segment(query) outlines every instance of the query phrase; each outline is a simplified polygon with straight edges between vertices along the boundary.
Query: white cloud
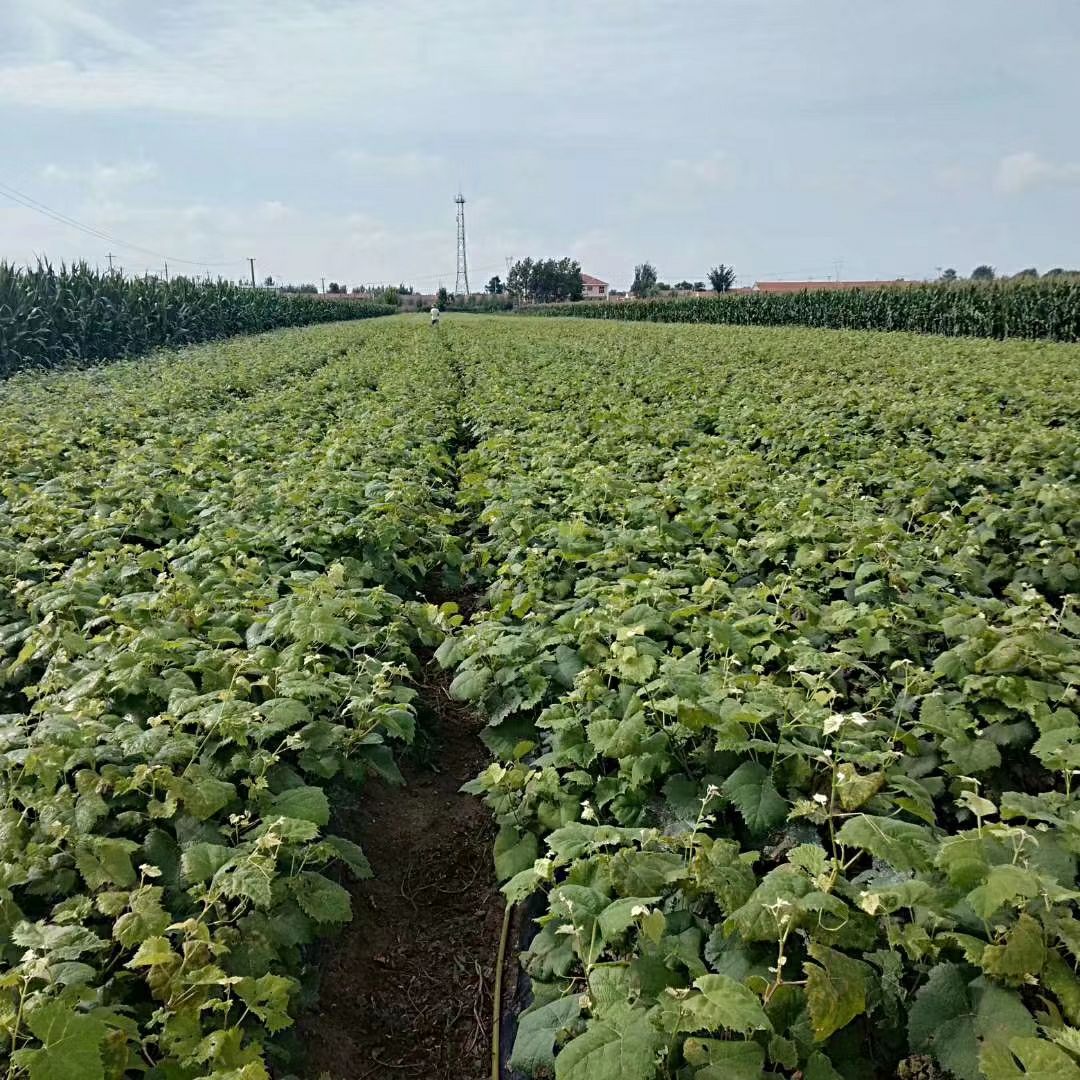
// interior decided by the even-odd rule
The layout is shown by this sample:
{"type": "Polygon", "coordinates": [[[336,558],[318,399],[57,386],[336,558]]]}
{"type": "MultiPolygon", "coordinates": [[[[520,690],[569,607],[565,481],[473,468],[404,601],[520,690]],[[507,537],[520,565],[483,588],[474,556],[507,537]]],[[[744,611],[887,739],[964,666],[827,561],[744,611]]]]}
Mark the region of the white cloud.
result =
{"type": "Polygon", "coordinates": [[[1003,194],[1018,194],[1038,187],[1080,184],[1080,163],[1054,163],[1029,150],[1005,156],[999,161],[995,176],[995,188],[1003,194]]]}
{"type": "MultiPolygon", "coordinates": [[[[417,3],[402,2],[390,18],[373,17],[368,4],[330,9],[320,0],[272,0],[223,6],[208,0],[193,0],[161,18],[140,17],[132,0],[58,0],[38,10],[29,9],[30,0],[15,0],[27,8],[22,14],[31,31],[22,48],[5,58],[0,49],[0,100],[4,105],[77,112],[133,110],[213,116],[231,120],[324,114],[328,105],[380,102],[389,85],[400,103],[405,94],[435,77],[425,51],[428,12],[417,3]]],[[[387,121],[397,123],[397,105],[387,114],[387,121]]],[[[365,105],[357,113],[371,126],[365,105]]]]}
{"type": "Polygon", "coordinates": [[[704,157],[698,158],[671,158],[667,164],[667,171],[671,180],[681,186],[698,189],[707,188],[720,188],[729,189],[734,186],[736,177],[734,166],[726,155],[717,150],[704,157]]]}
{"type": "Polygon", "coordinates": [[[171,67],[157,67],[125,61],[105,67],[84,67],[67,60],[24,63],[0,68],[0,97],[8,107],[50,108],[74,111],[150,109],[171,112],[196,113],[225,116],[235,109],[250,114],[275,115],[274,103],[245,100],[240,94],[233,94],[210,74],[201,79],[171,67]]]}
{"type": "Polygon", "coordinates": [[[47,18],[54,26],[58,25],[68,34],[114,54],[156,61],[161,59],[160,54],[140,36],[124,29],[101,14],[86,7],[77,0],[51,0],[47,18]]]}
{"type": "Polygon", "coordinates": [[[284,203],[278,200],[267,200],[262,202],[258,205],[257,210],[259,217],[265,221],[272,222],[279,222],[288,218],[292,212],[291,208],[284,203]]]}
{"type": "Polygon", "coordinates": [[[444,167],[444,159],[438,155],[412,151],[380,154],[362,150],[341,151],[341,157],[350,167],[359,173],[398,178],[414,178],[427,176],[444,167]]]}
{"type": "Polygon", "coordinates": [[[120,161],[112,163],[98,163],[85,167],[62,166],[54,163],[47,164],[41,171],[42,180],[53,183],[85,185],[102,192],[147,182],[158,178],[159,170],[156,163],[146,160],[134,161],[120,161]]]}
{"type": "Polygon", "coordinates": [[[594,228],[587,230],[573,239],[569,246],[570,255],[579,261],[584,272],[608,281],[613,288],[625,288],[627,283],[620,279],[626,276],[626,266],[633,266],[633,259],[624,249],[618,237],[609,229],[594,228]],[[613,276],[612,268],[621,268],[621,272],[613,276]]]}
{"type": "Polygon", "coordinates": [[[957,163],[953,163],[940,169],[937,174],[937,180],[940,187],[952,192],[961,192],[969,190],[979,182],[979,176],[976,170],[969,166],[957,163]]]}

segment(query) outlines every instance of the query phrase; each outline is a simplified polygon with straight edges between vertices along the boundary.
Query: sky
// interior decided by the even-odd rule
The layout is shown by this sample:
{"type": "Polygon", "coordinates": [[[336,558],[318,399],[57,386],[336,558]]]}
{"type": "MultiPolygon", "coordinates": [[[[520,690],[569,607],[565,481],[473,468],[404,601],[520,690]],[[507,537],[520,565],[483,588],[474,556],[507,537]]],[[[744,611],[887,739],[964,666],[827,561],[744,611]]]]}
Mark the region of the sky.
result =
{"type": "Polygon", "coordinates": [[[475,291],[514,258],[573,256],[586,272],[626,288],[636,263],[649,259],[663,280],[702,279],[716,263],[734,264],[740,280],[924,278],[989,262],[1001,271],[1080,265],[1080,4],[1075,0],[681,0],[495,2],[394,0],[188,0],[168,6],[132,0],[0,0],[0,259],[105,262],[109,251],[126,271],[196,272],[240,278],[254,256],[257,275],[282,281],[407,282],[426,292],[455,282],[455,193],[465,193],[470,283],[475,291]],[[39,210],[43,206],[104,236],[82,231],[39,210]]]}

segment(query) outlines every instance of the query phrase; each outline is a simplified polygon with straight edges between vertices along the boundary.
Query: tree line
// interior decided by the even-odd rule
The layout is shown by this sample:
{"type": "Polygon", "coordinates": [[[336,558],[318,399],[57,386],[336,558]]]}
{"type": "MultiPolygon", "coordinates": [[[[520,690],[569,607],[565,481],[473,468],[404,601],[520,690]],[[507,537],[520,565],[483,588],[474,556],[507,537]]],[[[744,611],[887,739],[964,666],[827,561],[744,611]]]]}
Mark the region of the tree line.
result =
{"type": "MultiPolygon", "coordinates": [[[[1021,270],[1011,275],[998,275],[996,268],[989,264],[981,264],[973,269],[970,276],[971,281],[1040,279],[1040,275],[1036,267],[1029,267],[1021,270]]],[[[1042,278],[1059,278],[1080,277],[1080,270],[1072,270],[1059,267],[1055,267],[1043,272],[1042,278]]],[[[947,268],[941,272],[939,280],[946,283],[963,280],[954,268],[947,268]]]]}
{"type": "MultiPolygon", "coordinates": [[[[658,279],[655,267],[647,261],[636,266],[630,290],[631,294],[638,298],[645,298],[672,291],[705,291],[706,287],[704,281],[691,282],[687,280],[680,281],[673,286],[658,279]]],[[[722,263],[711,269],[707,275],[712,290],[718,293],[729,292],[734,286],[737,276],[733,266],[722,263]]]]}

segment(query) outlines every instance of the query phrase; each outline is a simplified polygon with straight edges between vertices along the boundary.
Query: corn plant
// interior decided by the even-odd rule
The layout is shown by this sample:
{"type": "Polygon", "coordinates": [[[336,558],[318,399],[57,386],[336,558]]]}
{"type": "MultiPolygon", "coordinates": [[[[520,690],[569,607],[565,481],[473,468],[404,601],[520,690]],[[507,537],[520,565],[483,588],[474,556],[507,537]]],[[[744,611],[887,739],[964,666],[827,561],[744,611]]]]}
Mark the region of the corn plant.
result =
{"type": "Polygon", "coordinates": [[[250,333],[282,327],[391,314],[395,309],[384,304],[358,302],[330,306],[315,298],[251,289],[225,282],[201,283],[184,277],[168,282],[155,279],[127,279],[116,273],[99,273],[82,262],[56,269],[44,263],[31,270],[0,263],[0,378],[26,368],[53,368],[71,363],[86,364],[140,354],[156,346],[189,344],[241,333],[250,333]]]}
{"type": "Polygon", "coordinates": [[[1047,339],[1072,342],[1080,340],[1080,282],[1074,280],[981,284],[938,284],[778,294],[765,293],[682,299],[664,299],[596,304],[560,304],[529,310],[542,315],[566,315],[623,320],[754,325],[798,325],[821,328],[919,332],[956,336],[1047,339]]]}

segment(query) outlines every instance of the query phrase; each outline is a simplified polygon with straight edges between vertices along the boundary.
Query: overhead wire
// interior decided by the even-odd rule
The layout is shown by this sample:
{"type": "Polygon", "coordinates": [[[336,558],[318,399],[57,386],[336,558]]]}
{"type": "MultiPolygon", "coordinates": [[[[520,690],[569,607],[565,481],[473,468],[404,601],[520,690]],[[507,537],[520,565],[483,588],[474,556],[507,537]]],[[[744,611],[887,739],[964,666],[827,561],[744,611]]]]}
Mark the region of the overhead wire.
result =
{"type": "Polygon", "coordinates": [[[0,180],[0,193],[12,201],[32,211],[40,214],[68,227],[76,229],[112,244],[171,262],[187,265],[203,267],[222,267],[238,265],[246,260],[211,261],[188,259],[165,253],[130,242],[80,221],[39,201],[23,192],[0,180]]]}
{"type": "MultiPolygon", "coordinates": [[[[173,263],[208,268],[236,266],[248,262],[244,259],[213,261],[183,258],[133,243],[78,220],[45,204],[0,179],[0,193],[13,202],[68,227],[76,229],[103,241],[173,263]]],[[[408,282],[429,282],[451,277],[454,272],[420,275],[404,275],[399,279],[408,282]]],[[[474,273],[482,274],[503,268],[503,263],[473,268],[474,273]]]]}

